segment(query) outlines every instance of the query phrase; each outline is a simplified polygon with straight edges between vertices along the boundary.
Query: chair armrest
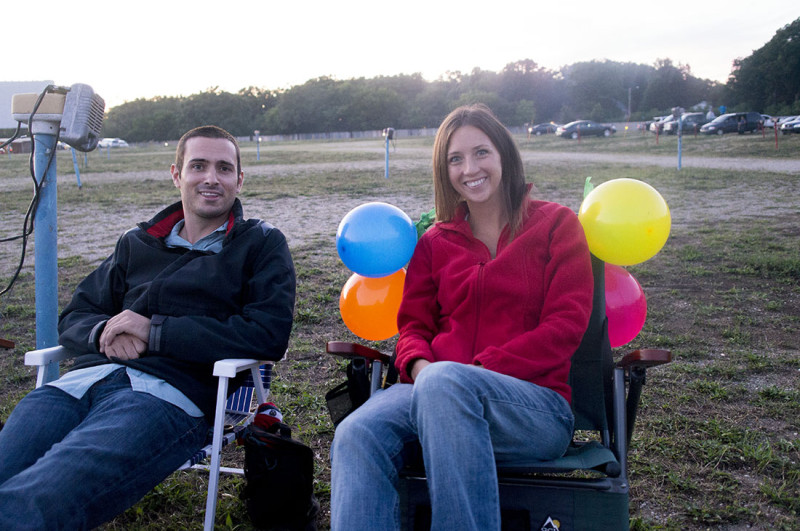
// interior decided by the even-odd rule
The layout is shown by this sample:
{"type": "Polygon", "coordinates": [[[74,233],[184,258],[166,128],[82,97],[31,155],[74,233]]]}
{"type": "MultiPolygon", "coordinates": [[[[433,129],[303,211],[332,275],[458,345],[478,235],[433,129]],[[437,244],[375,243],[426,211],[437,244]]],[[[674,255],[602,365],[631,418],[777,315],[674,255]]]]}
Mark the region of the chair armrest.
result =
{"type": "Polygon", "coordinates": [[[616,367],[624,369],[645,368],[651,367],[668,363],[672,361],[671,352],[667,350],[659,349],[639,349],[626,354],[621,360],[616,363],[616,367]]]}
{"type": "Polygon", "coordinates": [[[331,341],[327,343],[327,352],[336,355],[347,358],[362,357],[374,361],[378,361],[387,366],[391,359],[391,357],[372,348],[356,343],[336,341],[331,341]]]}
{"type": "Polygon", "coordinates": [[[213,375],[217,377],[222,377],[233,378],[240,372],[251,369],[260,367],[261,365],[275,363],[267,360],[243,359],[232,359],[225,359],[215,362],[213,371],[213,375]]]}
{"type": "Polygon", "coordinates": [[[24,358],[24,364],[30,366],[44,366],[53,362],[59,362],[73,357],[76,355],[61,345],[58,346],[26,352],[24,358]]]}

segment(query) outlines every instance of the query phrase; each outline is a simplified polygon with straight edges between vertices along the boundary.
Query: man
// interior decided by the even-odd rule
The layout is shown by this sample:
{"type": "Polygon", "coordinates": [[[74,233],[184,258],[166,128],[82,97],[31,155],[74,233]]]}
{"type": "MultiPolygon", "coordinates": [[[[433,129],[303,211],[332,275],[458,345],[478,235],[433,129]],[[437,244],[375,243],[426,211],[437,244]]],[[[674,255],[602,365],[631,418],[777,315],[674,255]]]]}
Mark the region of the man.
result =
{"type": "Polygon", "coordinates": [[[213,362],[225,358],[280,359],[287,347],[292,324],[296,279],[286,240],[279,230],[258,219],[245,220],[237,196],[244,182],[238,143],[229,133],[212,125],[190,130],[180,140],[171,173],[182,199],[120,237],[113,254],[80,284],[59,319],[59,343],[79,354],[72,369],[57,381],[34,390],[17,405],[0,434],[0,529],[82,529],[98,526],[131,506],[201,448],[213,419],[216,385],[212,372],[213,362]]]}

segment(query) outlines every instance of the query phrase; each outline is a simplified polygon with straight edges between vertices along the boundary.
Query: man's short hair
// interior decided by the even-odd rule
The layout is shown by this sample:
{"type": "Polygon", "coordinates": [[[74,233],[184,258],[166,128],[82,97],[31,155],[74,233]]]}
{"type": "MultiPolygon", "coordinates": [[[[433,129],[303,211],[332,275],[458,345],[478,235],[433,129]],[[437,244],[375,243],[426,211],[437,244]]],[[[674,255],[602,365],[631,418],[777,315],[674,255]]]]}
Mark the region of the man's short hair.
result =
{"type": "Polygon", "coordinates": [[[234,145],[236,153],[237,171],[237,175],[241,175],[241,164],[240,149],[237,141],[235,137],[225,130],[217,126],[211,125],[205,125],[190,130],[183,135],[179,141],[177,147],[175,161],[175,166],[179,173],[182,169],[184,159],[186,142],[191,138],[195,137],[199,137],[219,139],[224,139],[229,141],[234,145]]]}

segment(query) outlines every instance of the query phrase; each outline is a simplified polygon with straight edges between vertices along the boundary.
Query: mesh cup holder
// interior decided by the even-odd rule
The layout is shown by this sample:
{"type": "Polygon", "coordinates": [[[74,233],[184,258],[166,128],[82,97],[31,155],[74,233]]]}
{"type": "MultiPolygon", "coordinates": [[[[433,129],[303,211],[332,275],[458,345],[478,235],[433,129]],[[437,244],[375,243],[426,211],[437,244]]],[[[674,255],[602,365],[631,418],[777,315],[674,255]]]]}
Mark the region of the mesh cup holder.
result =
{"type": "Polygon", "coordinates": [[[370,386],[368,374],[368,364],[364,358],[354,358],[348,363],[346,381],[338,385],[326,393],[325,397],[328,409],[334,426],[338,425],[339,423],[368,399],[370,394],[370,386]]]}

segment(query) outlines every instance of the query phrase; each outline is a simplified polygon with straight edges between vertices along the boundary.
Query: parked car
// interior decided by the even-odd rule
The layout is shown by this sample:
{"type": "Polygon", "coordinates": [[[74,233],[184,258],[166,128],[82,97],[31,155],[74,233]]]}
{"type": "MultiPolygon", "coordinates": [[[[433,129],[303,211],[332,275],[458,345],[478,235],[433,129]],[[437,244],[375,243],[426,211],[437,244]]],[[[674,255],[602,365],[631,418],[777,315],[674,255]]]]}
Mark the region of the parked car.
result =
{"type": "Polygon", "coordinates": [[[674,119],[673,115],[667,115],[665,116],[657,117],[649,126],[649,130],[654,133],[660,133],[663,129],[664,125],[668,122],[674,119]]]}
{"type": "Polygon", "coordinates": [[[550,123],[541,123],[536,125],[529,127],[528,132],[530,135],[534,135],[539,136],[543,134],[548,134],[555,133],[556,129],[558,128],[558,124],[550,123]]]}
{"type": "Polygon", "coordinates": [[[125,140],[118,138],[102,138],[98,143],[97,147],[101,148],[118,147],[129,147],[129,144],[125,140]]]}
{"type": "MultiPolygon", "coordinates": [[[[681,131],[685,133],[687,132],[692,133],[701,128],[707,121],[705,113],[699,112],[697,113],[685,113],[681,116],[683,117],[681,131]]],[[[663,133],[673,135],[677,133],[679,126],[679,120],[673,118],[672,120],[666,121],[663,125],[663,133]]]]}
{"type": "Polygon", "coordinates": [[[764,128],[774,128],[776,121],[777,123],[777,119],[772,117],[772,116],[765,114],[761,114],[762,120],[762,124],[764,128]]]}
{"type": "Polygon", "coordinates": [[[608,137],[615,133],[616,129],[614,126],[602,124],[589,120],[578,120],[558,127],[555,134],[564,138],[576,139],[582,136],[603,136],[608,137]]]}
{"type": "Polygon", "coordinates": [[[796,121],[790,123],[792,124],[791,128],[791,132],[800,134],[800,120],[796,120],[796,121]]]}
{"type": "Polygon", "coordinates": [[[794,116],[796,117],[786,119],[781,121],[779,127],[782,134],[789,134],[793,132],[800,132],[800,116],[794,116]]]}
{"type": "Polygon", "coordinates": [[[637,128],[638,130],[643,131],[648,131],[653,121],[657,121],[661,120],[662,117],[654,117],[653,120],[646,120],[642,122],[640,122],[637,128]]]}
{"type": "Polygon", "coordinates": [[[719,116],[701,127],[700,132],[706,134],[715,134],[722,135],[726,133],[738,132],[741,134],[745,132],[754,132],[759,130],[759,126],[762,119],[761,115],[756,112],[745,112],[741,113],[727,113],[719,116]],[[743,122],[740,128],[740,121],[743,122]]]}

